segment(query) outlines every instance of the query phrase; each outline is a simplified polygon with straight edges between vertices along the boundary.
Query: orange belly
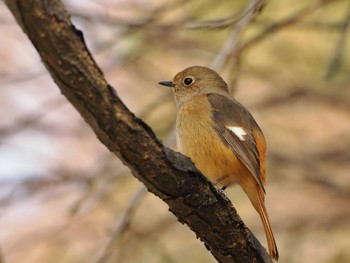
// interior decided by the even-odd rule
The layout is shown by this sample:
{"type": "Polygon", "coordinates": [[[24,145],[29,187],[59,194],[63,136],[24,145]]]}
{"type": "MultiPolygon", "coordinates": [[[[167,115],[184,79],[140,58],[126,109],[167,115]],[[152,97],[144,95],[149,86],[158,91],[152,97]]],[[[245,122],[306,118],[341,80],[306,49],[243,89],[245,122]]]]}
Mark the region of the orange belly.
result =
{"type": "Polygon", "coordinates": [[[180,151],[191,159],[199,170],[211,181],[218,186],[228,186],[235,183],[239,183],[242,176],[249,176],[249,171],[237,158],[231,150],[221,141],[213,127],[211,116],[212,115],[209,104],[204,96],[200,97],[198,96],[194,103],[184,103],[179,110],[177,117],[177,126],[178,146],[180,151]]]}

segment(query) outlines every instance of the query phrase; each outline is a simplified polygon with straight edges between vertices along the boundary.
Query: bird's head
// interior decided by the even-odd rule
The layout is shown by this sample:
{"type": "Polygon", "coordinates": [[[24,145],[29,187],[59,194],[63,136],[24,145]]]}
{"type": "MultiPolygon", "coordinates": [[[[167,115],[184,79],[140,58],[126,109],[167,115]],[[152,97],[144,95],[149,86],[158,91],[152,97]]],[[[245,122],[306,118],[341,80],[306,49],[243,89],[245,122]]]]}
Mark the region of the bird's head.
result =
{"type": "Polygon", "coordinates": [[[176,74],[172,81],[162,81],[158,83],[165,86],[171,87],[178,107],[179,107],[186,101],[191,98],[195,95],[200,94],[205,94],[219,92],[228,92],[227,84],[225,82],[215,71],[203,66],[192,66],[176,74]]]}

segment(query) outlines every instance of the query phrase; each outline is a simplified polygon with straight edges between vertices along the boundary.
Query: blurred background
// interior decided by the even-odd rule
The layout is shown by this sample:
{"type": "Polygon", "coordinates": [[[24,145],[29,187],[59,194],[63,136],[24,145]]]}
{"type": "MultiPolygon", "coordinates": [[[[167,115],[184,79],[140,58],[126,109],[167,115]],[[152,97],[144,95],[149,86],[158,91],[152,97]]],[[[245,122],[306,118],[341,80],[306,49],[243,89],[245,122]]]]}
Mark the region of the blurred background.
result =
{"type": "MultiPolygon", "coordinates": [[[[350,262],[350,2],[346,0],[331,1],[273,0],[254,13],[250,7],[255,1],[144,0],[92,1],[65,0],[65,5],[76,27],[83,31],[88,46],[107,79],[130,110],[149,124],[163,143],[175,150],[174,129],[176,109],[170,90],[157,84],[160,80],[171,80],[176,73],[191,65],[204,65],[216,69],[230,85],[232,94],[252,112],[265,134],[268,144],[267,206],[280,253],[280,263],[334,263],[350,262]]],[[[16,23],[2,0],[0,6],[0,162],[0,249],[4,262],[96,263],[109,262],[131,263],[136,262],[168,263],[189,262],[212,263],[216,261],[189,229],[178,222],[161,200],[146,192],[125,166],[101,144],[84,121],[61,94],[43,66],[35,49],[16,23]]],[[[266,247],[265,237],[260,219],[247,198],[238,186],[226,191],[243,220],[266,247]]]]}

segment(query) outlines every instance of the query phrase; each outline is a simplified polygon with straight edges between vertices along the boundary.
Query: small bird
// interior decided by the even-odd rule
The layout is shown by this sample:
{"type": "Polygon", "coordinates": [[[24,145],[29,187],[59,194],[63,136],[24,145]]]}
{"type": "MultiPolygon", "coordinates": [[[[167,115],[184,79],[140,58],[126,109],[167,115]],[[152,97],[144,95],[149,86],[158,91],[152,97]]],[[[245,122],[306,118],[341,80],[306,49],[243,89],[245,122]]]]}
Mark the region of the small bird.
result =
{"type": "Polygon", "coordinates": [[[199,170],[218,187],[224,188],[238,183],[248,196],[252,204],[260,216],[263,224],[271,257],[277,260],[279,256],[274,236],[270,224],[265,205],[265,190],[266,174],[265,170],[266,144],[264,136],[260,128],[248,110],[232,97],[228,91],[228,86],[225,82],[215,71],[203,66],[194,66],[185,69],[177,74],[172,81],[162,81],[158,83],[172,88],[178,110],[176,122],[177,140],[179,150],[191,159],[199,170]]]}

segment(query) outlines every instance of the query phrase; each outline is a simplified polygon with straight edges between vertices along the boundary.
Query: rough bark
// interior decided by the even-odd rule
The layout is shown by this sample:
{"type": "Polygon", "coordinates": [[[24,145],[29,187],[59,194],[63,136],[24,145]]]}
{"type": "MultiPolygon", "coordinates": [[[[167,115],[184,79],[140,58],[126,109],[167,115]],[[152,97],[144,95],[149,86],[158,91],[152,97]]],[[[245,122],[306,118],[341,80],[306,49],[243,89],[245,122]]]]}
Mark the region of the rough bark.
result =
{"type": "Polygon", "coordinates": [[[63,94],[78,111],[85,120],[91,127],[101,142],[130,168],[134,176],[144,183],[148,190],[156,195],[169,205],[170,211],[177,217],[180,222],[188,225],[205,244],[218,262],[271,262],[270,258],[264,249],[243,223],[227,198],[221,194],[201,175],[188,158],[163,146],[148,126],[130,112],[117,95],[113,87],[108,84],[85,44],[82,33],[71,24],[70,17],[60,0],[5,0],[7,5],[21,27],[37,50],[44,64],[63,94]]]}

